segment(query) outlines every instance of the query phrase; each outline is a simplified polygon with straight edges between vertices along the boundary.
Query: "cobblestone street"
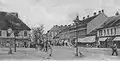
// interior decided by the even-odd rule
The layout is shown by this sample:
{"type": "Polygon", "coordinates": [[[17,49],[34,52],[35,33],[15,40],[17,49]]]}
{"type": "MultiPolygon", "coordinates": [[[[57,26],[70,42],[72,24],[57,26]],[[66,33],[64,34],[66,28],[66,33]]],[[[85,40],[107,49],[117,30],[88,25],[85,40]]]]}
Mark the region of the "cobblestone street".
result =
{"type": "MultiPolygon", "coordinates": [[[[77,57],[73,54],[75,54],[75,49],[71,47],[53,47],[53,53],[51,58],[49,59],[58,60],[89,60],[87,59],[92,60],[110,60],[108,61],[112,60],[110,61],[115,60],[117,60],[115,59],[120,60],[120,56],[116,57],[117,56],[111,56],[111,49],[105,49],[99,48],[101,49],[97,48],[79,48],[81,52],[82,52],[84,56],[82,57],[78,56],[80,57],[77,57]]],[[[47,59],[46,56],[47,58],[47,54],[43,52],[39,51],[37,51],[34,49],[26,48],[28,49],[22,48],[18,48],[16,54],[15,51],[13,55],[8,55],[8,51],[10,51],[6,48],[1,48],[0,51],[0,59],[2,60],[7,59],[5,60],[13,59],[18,60],[16,59],[22,60],[26,59],[31,60],[35,60],[33,59],[38,60],[43,59],[47,59]]],[[[120,50],[118,51],[119,53],[120,55],[120,50]]]]}

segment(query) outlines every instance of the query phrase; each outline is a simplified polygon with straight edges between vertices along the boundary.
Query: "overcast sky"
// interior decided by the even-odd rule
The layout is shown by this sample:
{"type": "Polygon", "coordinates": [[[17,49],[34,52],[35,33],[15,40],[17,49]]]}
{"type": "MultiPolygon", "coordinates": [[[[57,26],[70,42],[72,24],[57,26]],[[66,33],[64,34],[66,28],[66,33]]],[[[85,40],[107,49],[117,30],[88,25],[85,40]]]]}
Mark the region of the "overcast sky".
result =
{"type": "Polygon", "coordinates": [[[0,0],[0,10],[2,11],[19,12],[20,16],[19,16],[23,21],[24,22],[31,27],[36,26],[40,24],[44,24],[45,28],[45,30],[49,30],[52,26],[57,24],[59,25],[63,24],[63,25],[72,23],[72,21],[75,17],[78,12],[79,15],[81,19],[83,16],[87,16],[88,15],[92,16],[92,13],[95,11],[99,10],[104,9],[106,14],[109,16],[114,15],[114,14],[117,10],[120,11],[120,0],[0,0]]]}

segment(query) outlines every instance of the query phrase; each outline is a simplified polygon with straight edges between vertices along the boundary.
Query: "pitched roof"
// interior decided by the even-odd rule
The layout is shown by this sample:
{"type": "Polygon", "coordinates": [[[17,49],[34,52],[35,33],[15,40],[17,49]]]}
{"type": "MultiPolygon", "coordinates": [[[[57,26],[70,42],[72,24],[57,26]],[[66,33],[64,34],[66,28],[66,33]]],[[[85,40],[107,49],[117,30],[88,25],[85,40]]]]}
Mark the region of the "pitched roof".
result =
{"type": "Polygon", "coordinates": [[[112,16],[107,18],[105,22],[102,24],[100,28],[106,28],[116,26],[120,25],[120,15],[116,15],[118,16],[112,16]]]}
{"type": "Polygon", "coordinates": [[[93,19],[99,15],[100,14],[96,15],[95,15],[86,19],[82,20],[84,24],[85,23],[88,23],[93,20],[93,19]]]}
{"type": "Polygon", "coordinates": [[[49,31],[55,31],[59,30],[59,26],[55,25],[57,26],[53,26],[49,31]]]}
{"type": "Polygon", "coordinates": [[[32,30],[30,28],[17,17],[11,14],[12,15],[7,15],[7,12],[0,12],[0,29],[5,30],[9,29],[7,28],[12,28],[14,30],[32,30]]]}

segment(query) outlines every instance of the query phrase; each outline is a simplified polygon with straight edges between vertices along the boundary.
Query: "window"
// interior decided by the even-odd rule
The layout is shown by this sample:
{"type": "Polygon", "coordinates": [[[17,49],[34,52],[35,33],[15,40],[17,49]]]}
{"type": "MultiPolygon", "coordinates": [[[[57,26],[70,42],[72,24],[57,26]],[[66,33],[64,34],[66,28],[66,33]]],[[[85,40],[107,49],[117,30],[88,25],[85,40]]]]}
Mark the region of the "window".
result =
{"type": "Polygon", "coordinates": [[[0,36],[2,36],[1,30],[0,32],[0,36]]]}
{"type": "Polygon", "coordinates": [[[107,29],[107,35],[109,35],[109,29],[107,29]]]}
{"type": "Polygon", "coordinates": [[[104,30],[104,35],[106,35],[106,30],[104,30]]]}
{"type": "Polygon", "coordinates": [[[116,34],[116,28],[114,28],[115,33],[113,34],[116,34]]]}
{"type": "Polygon", "coordinates": [[[11,34],[7,32],[7,36],[10,36],[11,34]]]}
{"type": "Polygon", "coordinates": [[[102,29],[101,32],[101,37],[103,33],[102,34],[102,29]]]}
{"type": "Polygon", "coordinates": [[[99,31],[99,36],[101,36],[100,29],[99,31]]]}
{"type": "Polygon", "coordinates": [[[102,30],[100,30],[99,33],[100,36],[102,36],[102,30]]]}
{"type": "Polygon", "coordinates": [[[24,31],[24,36],[27,36],[27,31],[24,31]]]}
{"type": "Polygon", "coordinates": [[[113,29],[111,29],[111,36],[113,33],[113,29]]]}

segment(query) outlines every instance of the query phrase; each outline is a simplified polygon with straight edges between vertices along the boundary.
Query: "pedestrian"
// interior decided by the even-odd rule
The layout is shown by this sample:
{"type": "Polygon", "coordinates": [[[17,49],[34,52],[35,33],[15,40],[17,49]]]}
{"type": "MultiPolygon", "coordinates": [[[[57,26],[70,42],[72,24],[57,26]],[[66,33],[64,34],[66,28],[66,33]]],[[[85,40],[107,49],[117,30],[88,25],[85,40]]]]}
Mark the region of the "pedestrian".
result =
{"type": "Polygon", "coordinates": [[[47,44],[48,49],[48,53],[51,58],[52,55],[52,47],[49,41],[47,44]]]}
{"type": "Polygon", "coordinates": [[[113,56],[115,52],[116,56],[118,56],[117,47],[117,45],[115,43],[112,47],[112,54],[113,56]]]}

